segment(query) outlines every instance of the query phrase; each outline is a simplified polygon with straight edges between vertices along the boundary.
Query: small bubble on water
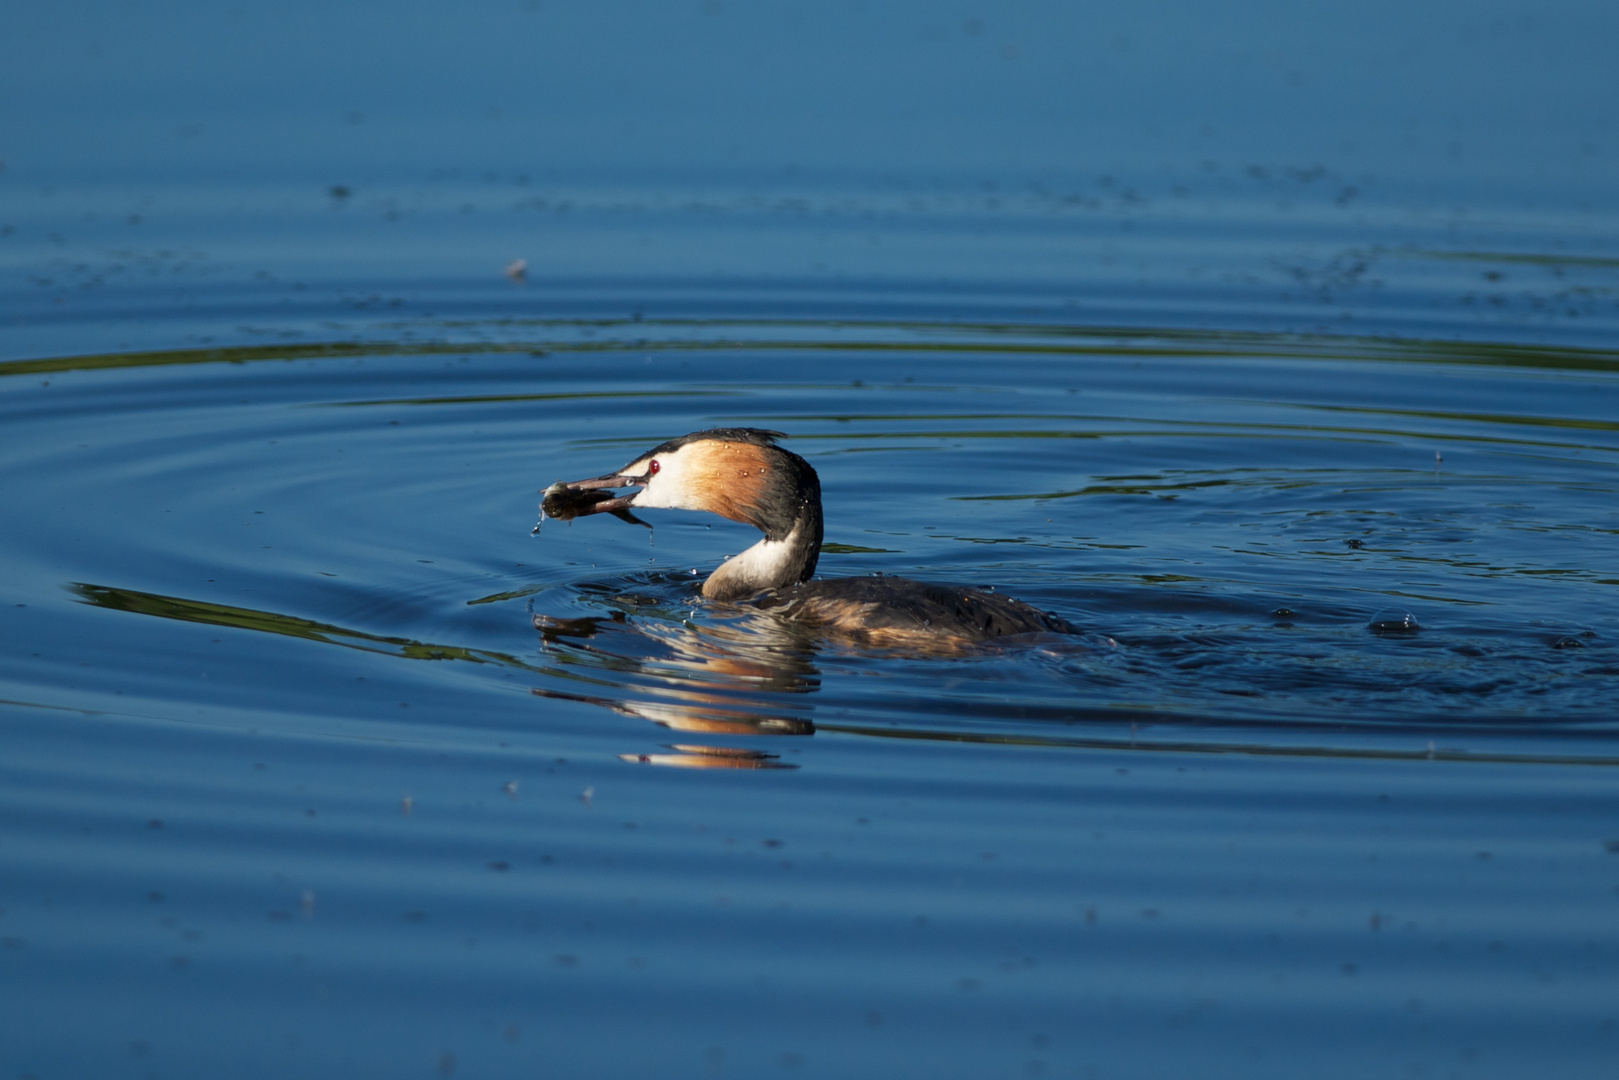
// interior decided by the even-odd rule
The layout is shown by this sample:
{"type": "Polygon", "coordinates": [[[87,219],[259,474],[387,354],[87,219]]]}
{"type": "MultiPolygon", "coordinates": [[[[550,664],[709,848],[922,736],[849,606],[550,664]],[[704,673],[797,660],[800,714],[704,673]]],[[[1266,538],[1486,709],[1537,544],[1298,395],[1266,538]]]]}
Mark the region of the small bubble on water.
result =
{"type": "Polygon", "coordinates": [[[1392,609],[1388,609],[1375,613],[1367,626],[1374,634],[1382,635],[1411,635],[1420,631],[1420,625],[1413,614],[1392,609]]]}

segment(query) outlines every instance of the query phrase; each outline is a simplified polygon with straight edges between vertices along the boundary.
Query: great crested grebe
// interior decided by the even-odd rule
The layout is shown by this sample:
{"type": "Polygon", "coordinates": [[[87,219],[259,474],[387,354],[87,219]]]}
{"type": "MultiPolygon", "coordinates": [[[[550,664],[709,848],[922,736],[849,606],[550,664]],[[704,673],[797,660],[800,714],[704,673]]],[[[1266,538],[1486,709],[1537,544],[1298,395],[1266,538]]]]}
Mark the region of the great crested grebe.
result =
{"type": "Polygon", "coordinates": [[[885,647],[938,642],[943,638],[970,643],[1028,633],[1079,633],[1070,623],[1022,602],[979,590],[883,576],[812,580],[824,536],[820,483],[814,468],[801,457],[776,445],[784,433],[754,428],[721,428],[695,432],[660,444],[612,474],[547,487],[541,507],[547,517],[564,519],[606,512],[637,522],[630,509],[664,508],[706,511],[759,528],[765,538],[722,564],[703,582],[702,595],[718,602],[742,602],[801,623],[885,647]],[[639,489],[616,497],[608,489],[639,489]]]}

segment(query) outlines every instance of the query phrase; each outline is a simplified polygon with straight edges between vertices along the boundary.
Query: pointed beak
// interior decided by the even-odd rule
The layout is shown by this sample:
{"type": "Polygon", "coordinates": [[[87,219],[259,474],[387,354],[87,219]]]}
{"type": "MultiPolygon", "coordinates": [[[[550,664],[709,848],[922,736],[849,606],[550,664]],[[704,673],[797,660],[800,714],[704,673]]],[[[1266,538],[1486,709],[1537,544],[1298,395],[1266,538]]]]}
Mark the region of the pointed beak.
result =
{"type": "Polygon", "coordinates": [[[628,511],[638,493],[633,491],[621,496],[614,496],[606,489],[644,487],[648,478],[616,474],[576,481],[554,483],[544,490],[541,508],[546,517],[562,520],[602,513],[610,513],[637,524],[646,524],[635,517],[628,511]]]}

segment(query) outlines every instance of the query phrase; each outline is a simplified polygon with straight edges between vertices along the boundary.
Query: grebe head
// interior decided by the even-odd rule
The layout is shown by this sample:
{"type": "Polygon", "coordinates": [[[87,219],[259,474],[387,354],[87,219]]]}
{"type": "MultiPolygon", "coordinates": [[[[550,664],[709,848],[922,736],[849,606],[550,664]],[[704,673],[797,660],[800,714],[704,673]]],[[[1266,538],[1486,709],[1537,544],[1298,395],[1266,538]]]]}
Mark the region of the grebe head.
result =
{"type": "Polygon", "coordinates": [[[666,442],[641,455],[613,474],[551,486],[542,505],[549,516],[567,518],[605,512],[625,514],[631,509],[662,508],[704,511],[752,525],[765,534],[762,541],[722,565],[704,584],[703,595],[728,601],[808,579],[814,572],[823,536],[819,480],[813,468],[802,458],[774,444],[784,433],[754,428],[722,428],[695,432],[666,442]],[[626,488],[638,489],[621,496],[580,498],[578,493],[626,488]]]}

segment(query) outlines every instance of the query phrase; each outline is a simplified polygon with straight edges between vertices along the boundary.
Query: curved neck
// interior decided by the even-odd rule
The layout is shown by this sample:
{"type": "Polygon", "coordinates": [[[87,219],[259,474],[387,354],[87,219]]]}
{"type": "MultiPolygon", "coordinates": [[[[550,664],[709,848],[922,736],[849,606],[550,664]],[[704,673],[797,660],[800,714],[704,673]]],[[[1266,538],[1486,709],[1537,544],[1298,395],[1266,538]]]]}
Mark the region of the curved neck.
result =
{"type": "Polygon", "coordinates": [[[766,534],[761,541],[723,563],[706,580],[701,593],[712,599],[730,601],[747,598],[765,590],[783,587],[808,580],[816,568],[823,538],[823,520],[818,476],[802,457],[780,450],[794,483],[777,487],[782,497],[764,499],[759,518],[750,522],[766,534]]]}

